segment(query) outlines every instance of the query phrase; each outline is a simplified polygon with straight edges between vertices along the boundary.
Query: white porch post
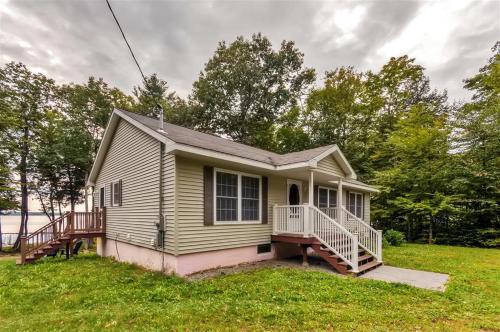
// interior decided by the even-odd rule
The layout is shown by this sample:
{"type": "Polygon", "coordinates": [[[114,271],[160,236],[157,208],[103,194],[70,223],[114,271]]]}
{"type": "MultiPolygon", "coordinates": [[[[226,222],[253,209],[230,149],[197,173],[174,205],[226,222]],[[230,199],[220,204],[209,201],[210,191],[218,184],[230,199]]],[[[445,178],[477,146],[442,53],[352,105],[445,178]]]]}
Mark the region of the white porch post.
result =
{"type": "Polygon", "coordinates": [[[342,178],[339,178],[338,182],[337,195],[337,222],[341,224],[343,227],[343,220],[342,215],[343,217],[342,211],[342,207],[343,189],[342,178]]]}
{"type": "Polygon", "coordinates": [[[305,214],[305,232],[307,236],[311,236],[312,231],[313,232],[312,218],[312,213],[308,213],[310,212],[310,206],[311,208],[314,204],[314,174],[312,170],[310,170],[309,179],[308,200],[308,205],[309,206],[305,207],[307,212],[305,214]]]}
{"type": "Polygon", "coordinates": [[[313,206],[314,204],[314,174],[312,170],[311,169],[309,176],[309,185],[308,198],[308,202],[310,206],[313,206]]]}

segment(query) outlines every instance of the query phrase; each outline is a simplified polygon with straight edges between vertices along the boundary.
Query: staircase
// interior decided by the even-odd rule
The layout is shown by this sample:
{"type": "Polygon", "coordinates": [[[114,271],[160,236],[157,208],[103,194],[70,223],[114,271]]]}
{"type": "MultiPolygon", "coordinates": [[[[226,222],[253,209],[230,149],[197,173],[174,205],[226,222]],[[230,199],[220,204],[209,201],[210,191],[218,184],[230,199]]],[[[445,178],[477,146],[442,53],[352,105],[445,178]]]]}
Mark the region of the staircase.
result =
{"type": "Polygon", "coordinates": [[[274,206],[273,233],[272,240],[276,242],[297,243],[311,248],[341,274],[348,274],[359,275],[382,265],[382,232],[376,230],[359,218],[355,216],[343,207],[332,213],[326,214],[315,206],[304,205],[300,206],[274,206]]]}
{"type": "Polygon", "coordinates": [[[17,264],[24,264],[33,262],[41,258],[54,253],[63,248],[68,249],[72,242],[77,239],[88,238],[101,237],[105,235],[105,220],[106,212],[104,207],[102,210],[96,209],[91,212],[68,212],[37,230],[29,235],[21,237],[21,258],[17,260],[17,264]]]}

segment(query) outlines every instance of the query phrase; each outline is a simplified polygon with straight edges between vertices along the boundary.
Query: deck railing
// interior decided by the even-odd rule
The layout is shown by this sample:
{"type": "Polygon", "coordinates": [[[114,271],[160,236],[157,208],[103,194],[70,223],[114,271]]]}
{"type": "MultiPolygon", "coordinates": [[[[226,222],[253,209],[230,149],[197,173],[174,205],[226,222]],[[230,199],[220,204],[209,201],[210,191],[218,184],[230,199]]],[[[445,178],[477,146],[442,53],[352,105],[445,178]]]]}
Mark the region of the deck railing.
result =
{"type": "Polygon", "coordinates": [[[34,253],[52,241],[56,241],[66,235],[70,236],[75,235],[83,236],[88,234],[101,233],[105,232],[105,207],[101,210],[96,208],[94,211],[88,212],[67,212],[60,217],[43,226],[27,236],[21,236],[21,263],[24,264],[26,257],[34,253]]]}

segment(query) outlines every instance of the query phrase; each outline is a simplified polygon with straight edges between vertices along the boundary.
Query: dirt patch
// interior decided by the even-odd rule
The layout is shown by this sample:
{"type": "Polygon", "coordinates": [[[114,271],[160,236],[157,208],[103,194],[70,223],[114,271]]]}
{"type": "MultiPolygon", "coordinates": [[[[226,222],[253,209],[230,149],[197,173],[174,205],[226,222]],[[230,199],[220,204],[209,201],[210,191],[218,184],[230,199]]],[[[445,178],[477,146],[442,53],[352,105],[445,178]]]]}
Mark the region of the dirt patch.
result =
{"type": "Polygon", "coordinates": [[[309,256],[309,266],[302,266],[302,257],[295,257],[287,259],[269,260],[257,262],[247,263],[237,265],[228,267],[222,267],[198,272],[185,277],[186,279],[194,281],[206,279],[242,272],[250,271],[262,268],[294,268],[298,269],[320,271],[337,275],[342,277],[342,275],[338,273],[329,265],[325,261],[318,257],[313,257],[309,256]]]}

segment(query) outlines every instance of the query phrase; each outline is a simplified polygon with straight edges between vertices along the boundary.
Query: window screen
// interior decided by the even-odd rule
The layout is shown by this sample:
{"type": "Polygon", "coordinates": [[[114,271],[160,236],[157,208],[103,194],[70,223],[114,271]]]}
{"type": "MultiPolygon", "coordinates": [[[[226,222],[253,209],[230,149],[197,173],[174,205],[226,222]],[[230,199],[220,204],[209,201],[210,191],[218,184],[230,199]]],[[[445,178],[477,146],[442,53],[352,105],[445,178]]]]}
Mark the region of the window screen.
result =
{"type": "Polygon", "coordinates": [[[336,207],[337,203],[337,191],[335,190],[329,190],[329,207],[336,207]]]}
{"type": "Polygon", "coordinates": [[[259,178],[243,176],[241,178],[242,192],[241,190],[242,198],[242,220],[248,221],[251,220],[259,220],[259,178]]]}
{"type": "Polygon", "coordinates": [[[113,202],[113,206],[119,206],[120,204],[120,194],[121,196],[120,183],[118,182],[114,182],[113,184],[112,182],[113,189],[112,187],[113,198],[112,196],[113,202]]]}
{"type": "Polygon", "coordinates": [[[216,175],[216,221],[234,221],[238,220],[238,177],[236,174],[217,172],[216,175]]]}

